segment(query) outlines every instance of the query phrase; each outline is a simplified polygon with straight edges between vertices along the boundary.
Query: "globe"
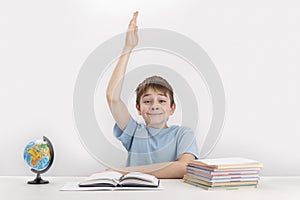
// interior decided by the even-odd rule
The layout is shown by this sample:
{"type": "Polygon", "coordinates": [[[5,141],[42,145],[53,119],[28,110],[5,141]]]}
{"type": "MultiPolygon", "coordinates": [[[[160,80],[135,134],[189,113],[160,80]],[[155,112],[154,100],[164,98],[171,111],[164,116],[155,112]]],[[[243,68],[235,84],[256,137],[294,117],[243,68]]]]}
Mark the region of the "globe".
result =
{"type": "Polygon", "coordinates": [[[32,141],[27,144],[24,151],[24,159],[27,164],[31,169],[31,171],[37,174],[36,178],[32,181],[28,181],[29,184],[42,184],[49,183],[49,181],[45,180],[42,179],[40,175],[48,170],[51,166],[53,162],[54,158],[54,152],[52,144],[48,138],[44,136],[43,137],[43,138],[38,140],[32,141]]]}

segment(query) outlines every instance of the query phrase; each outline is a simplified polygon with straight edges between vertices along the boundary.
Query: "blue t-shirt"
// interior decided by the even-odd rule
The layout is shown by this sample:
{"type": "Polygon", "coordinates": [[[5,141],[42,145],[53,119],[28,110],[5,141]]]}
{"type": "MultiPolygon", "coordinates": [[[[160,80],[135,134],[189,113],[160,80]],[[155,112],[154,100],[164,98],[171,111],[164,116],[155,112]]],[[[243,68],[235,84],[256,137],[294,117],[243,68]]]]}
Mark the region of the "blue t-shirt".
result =
{"type": "Polygon", "coordinates": [[[182,126],[174,125],[164,129],[160,129],[148,127],[144,124],[139,123],[135,121],[131,116],[130,120],[123,132],[115,123],[114,129],[114,133],[115,137],[119,139],[128,152],[127,166],[134,166],[145,165],[164,162],[170,162],[178,160],[182,154],[187,153],[193,154],[197,160],[199,157],[199,153],[194,132],[189,128],[182,126]]]}

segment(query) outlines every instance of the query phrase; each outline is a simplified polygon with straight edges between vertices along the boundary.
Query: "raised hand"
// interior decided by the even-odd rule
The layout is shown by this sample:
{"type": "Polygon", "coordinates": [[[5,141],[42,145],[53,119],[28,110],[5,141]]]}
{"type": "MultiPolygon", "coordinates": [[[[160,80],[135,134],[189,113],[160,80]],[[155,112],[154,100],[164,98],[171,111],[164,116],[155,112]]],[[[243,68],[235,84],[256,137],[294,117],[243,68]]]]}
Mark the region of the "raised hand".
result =
{"type": "Polygon", "coordinates": [[[137,34],[138,28],[136,24],[138,13],[139,12],[135,12],[129,24],[128,29],[126,35],[125,45],[113,72],[107,88],[106,95],[108,104],[110,108],[112,114],[117,124],[121,130],[124,130],[130,120],[130,114],[125,104],[120,97],[122,91],[122,87],[126,70],[131,52],[138,42],[138,36],[137,34]]]}
{"type": "Polygon", "coordinates": [[[134,12],[133,16],[128,26],[128,29],[126,35],[125,45],[125,49],[130,50],[132,50],[138,43],[138,36],[137,32],[138,30],[138,26],[136,25],[137,21],[138,11],[134,12]]]}

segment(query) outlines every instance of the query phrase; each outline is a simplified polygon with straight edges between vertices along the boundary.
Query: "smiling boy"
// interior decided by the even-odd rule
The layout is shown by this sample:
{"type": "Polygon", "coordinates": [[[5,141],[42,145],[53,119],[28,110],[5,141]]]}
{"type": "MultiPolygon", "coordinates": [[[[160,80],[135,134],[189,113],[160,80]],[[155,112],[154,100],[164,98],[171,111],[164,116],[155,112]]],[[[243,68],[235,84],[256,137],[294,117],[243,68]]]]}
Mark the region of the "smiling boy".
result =
{"type": "Polygon", "coordinates": [[[130,55],[132,51],[138,42],[137,28],[136,23],[138,12],[135,12],[131,20],[127,31],[124,49],[113,72],[107,88],[106,96],[109,107],[116,122],[114,129],[114,134],[122,143],[128,152],[127,164],[126,168],[116,170],[124,174],[131,171],[138,171],[154,175],[159,178],[182,178],[185,173],[187,163],[199,157],[199,155],[194,133],[191,129],[183,126],[168,126],[167,122],[169,118],[174,112],[176,108],[173,95],[173,90],[171,86],[166,80],[159,76],[153,76],[146,79],[137,87],[136,92],[137,96],[136,103],[136,108],[139,114],[143,117],[145,124],[139,123],[131,117],[126,106],[120,97],[125,73],[130,55]]]}
{"type": "Polygon", "coordinates": [[[136,91],[137,95],[136,104],[136,108],[138,112],[144,119],[147,126],[154,128],[161,129],[167,128],[167,123],[169,116],[173,114],[175,110],[176,106],[173,96],[173,89],[166,80],[158,76],[153,76],[146,79],[137,87],[136,91]]]}

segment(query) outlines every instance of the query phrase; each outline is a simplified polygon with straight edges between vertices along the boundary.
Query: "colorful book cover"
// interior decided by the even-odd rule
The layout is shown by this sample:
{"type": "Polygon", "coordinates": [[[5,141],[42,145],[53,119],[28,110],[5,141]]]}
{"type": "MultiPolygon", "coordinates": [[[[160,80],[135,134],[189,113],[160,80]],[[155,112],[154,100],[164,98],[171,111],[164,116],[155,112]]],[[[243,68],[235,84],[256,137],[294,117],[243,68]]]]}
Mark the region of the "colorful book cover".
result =
{"type": "Polygon", "coordinates": [[[245,158],[237,157],[232,157],[228,158],[222,158],[210,159],[206,159],[196,160],[188,164],[195,166],[200,166],[207,169],[227,169],[246,168],[261,168],[263,167],[262,163],[261,163],[257,161],[245,158]]]}
{"type": "Polygon", "coordinates": [[[253,184],[247,185],[241,185],[225,186],[210,186],[206,185],[196,182],[194,182],[190,180],[184,180],[184,182],[207,190],[235,190],[240,189],[253,188],[257,188],[257,184],[251,185],[253,184]]]}

